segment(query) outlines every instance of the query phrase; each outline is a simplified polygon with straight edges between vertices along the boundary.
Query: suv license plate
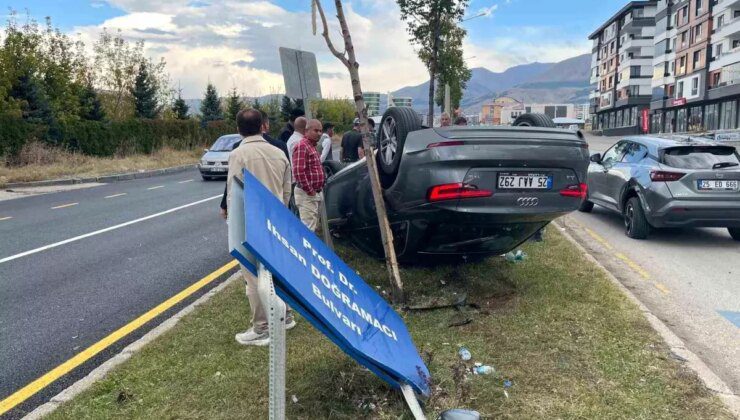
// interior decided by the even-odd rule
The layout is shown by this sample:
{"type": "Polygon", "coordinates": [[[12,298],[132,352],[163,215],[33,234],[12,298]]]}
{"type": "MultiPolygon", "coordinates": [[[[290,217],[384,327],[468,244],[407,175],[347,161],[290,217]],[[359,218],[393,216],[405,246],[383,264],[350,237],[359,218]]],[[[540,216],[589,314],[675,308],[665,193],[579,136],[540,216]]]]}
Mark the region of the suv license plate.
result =
{"type": "Polygon", "coordinates": [[[552,176],[547,174],[531,173],[499,173],[498,178],[498,189],[552,189],[552,176]]]}
{"type": "Polygon", "coordinates": [[[226,167],[214,167],[210,170],[213,172],[227,172],[228,168],[226,167]]]}
{"type": "Polygon", "coordinates": [[[737,191],[740,186],[740,181],[736,180],[698,180],[698,190],[710,190],[733,191],[737,191]]]}

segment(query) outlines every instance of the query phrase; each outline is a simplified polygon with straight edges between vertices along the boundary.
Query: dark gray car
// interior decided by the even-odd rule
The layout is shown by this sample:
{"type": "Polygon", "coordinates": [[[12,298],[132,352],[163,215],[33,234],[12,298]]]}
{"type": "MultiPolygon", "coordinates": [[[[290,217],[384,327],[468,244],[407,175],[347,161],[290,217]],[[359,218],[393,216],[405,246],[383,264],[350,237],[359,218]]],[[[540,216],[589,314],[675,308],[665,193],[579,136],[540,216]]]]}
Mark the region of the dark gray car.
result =
{"type": "MultiPolygon", "coordinates": [[[[531,127],[553,122],[542,115],[526,120],[528,127],[466,127],[422,128],[413,109],[400,107],[388,109],[382,119],[378,137],[379,148],[376,160],[379,166],[384,195],[398,256],[403,261],[417,261],[420,256],[431,256],[435,259],[445,256],[467,256],[501,254],[513,249],[555,218],[576,210],[585,197],[585,181],[588,158],[587,144],[580,133],[553,128],[531,127]]],[[[331,163],[330,172],[337,172],[326,181],[325,198],[329,225],[332,230],[351,239],[361,248],[380,257],[384,254],[365,159],[342,168],[340,163],[331,163]]]]}
{"type": "Polygon", "coordinates": [[[592,155],[588,173],[588,198],[581,207],[580,211],[589,212],[595,203],[623,215],[626,235],[638,239],[646,239],[651,228],[670,227],[726,227],[733,239],[740,240],[740,159],[735,148],[731,146],[685,138],[665,138],[645,136],[638,136],[622,139],[603,154],[592,155]]]}

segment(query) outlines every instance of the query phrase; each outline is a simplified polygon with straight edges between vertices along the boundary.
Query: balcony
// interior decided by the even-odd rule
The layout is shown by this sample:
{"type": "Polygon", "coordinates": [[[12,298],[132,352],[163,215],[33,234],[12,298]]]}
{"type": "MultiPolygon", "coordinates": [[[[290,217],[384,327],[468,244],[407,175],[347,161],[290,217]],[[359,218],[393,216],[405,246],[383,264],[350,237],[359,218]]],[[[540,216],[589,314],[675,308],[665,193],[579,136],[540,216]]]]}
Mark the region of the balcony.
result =
{"type": "Polygon", "coordinates": [[[629,52],[638,52],[645,47],[654,48],[654,42],[653,38],[646,38],[627,36],[625,42],[620,47],[622,51],[629,52]]]}
{"type": "MultiPolygon", "coordinates": [[[[722,39],[720,38],[739,39],[740,37],[740,17],[737,17],[726,22],[720,27],[714,29],[713,40],[722,39]]],[[[740,0],[737,1],[740,2],[740,0]]]]}
{"type": "Polygon", "coordinates": [[[737,47],[729,51],[724,52],[718,57],[714,57],[713,61],[710,63],[709,70],[712,71],[718,70],[738,62],[740,62],[740,47],[737,47]]]}
{"type": "Polygon", "coordinates": [[[621,29],[621,33],[637,33],[641,32],[642,28],[648,26],[655,26],[655,17],[638,17],[630,20],[625,23],[621,29]]]}
{"type": "Polygon", "coordinates": [[[715,14],[723,11],[729,8],[736,8],[740,7],[740,0],[719,0],[714,6],[713,11],[715,14]]]}

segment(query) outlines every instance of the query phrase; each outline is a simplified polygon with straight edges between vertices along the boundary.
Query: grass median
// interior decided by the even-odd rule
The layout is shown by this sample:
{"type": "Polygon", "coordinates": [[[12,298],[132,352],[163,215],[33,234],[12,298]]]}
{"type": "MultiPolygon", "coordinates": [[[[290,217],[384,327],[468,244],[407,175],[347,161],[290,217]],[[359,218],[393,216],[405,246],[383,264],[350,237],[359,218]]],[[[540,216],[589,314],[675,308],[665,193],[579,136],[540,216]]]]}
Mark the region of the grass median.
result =
{"type": "MultiPolygon", "coordinates": [[[[425,407],[430,419],[444,409],[459,407],[477,409],[486,418],[732,418],[718,399],[712,396],[692,373],[673,358],[637,308],[616,289],[598,268],[589,262],[554,228],[549,229],[544,243],[528,243],[522,248],[530,257],[519,263],[510,263],[499,257],[462,265],[401,270],[405,287],[413,303],[437,302],[467,294],[466,307],[401,313],[433,376],[433,395],[425,407]],[[495,366],[496,374],[481,376],[468,373],[473,361],[495,366]],[[462,362],[457,355],[458,345],[466,345],[474,356],[472,362],[462,362]],[[512,381],[510,387],[504,388],[504,380],[512,381]]],[[[248,312],[243,284],[237,282],[223,291],[77,398],[63,405],[50,416],[59,419],[136,418],[266,418],[268,403],[268,348],[242,347],[232,337],[246,327],[248,312]]],[[[411,418],[399,394],[355,363],[303,320],[288,333],[287,368],[288,418],[411,418]]],[[[345,244],[338,244],[338,254],[368,282],[383,291],[388,288],[384,263],[372,260],[345,244]]]]}

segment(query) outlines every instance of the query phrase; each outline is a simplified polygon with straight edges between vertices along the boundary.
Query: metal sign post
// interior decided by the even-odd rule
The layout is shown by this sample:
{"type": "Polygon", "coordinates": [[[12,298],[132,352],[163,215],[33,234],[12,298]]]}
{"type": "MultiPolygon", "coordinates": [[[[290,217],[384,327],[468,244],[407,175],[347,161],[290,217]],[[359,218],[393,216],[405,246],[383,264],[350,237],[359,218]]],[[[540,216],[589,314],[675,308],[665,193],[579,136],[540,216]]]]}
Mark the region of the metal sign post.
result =
{"type": "Polygon", "coordinates": [[[285,96],[295,99],[303,99],[305,114],[308,119],[312,118],[310,103],[312,99],[321,99],[321,90],[316,59],[314,54],[310,52],[281,47],[280,46],[279,51],[282,68],[285,87],[285,96]]]}
{"type": "Polygon", "coordinates": [[[258,270],[258,292],[262,302],[268,302],[269,307],[268,322],[268,328],[270,340],[269,347],[269,420],[285,420],[285,369],[286,339],[285,329],[286,305],[275,293],[271,274],[260,262],[258,270]]]}

